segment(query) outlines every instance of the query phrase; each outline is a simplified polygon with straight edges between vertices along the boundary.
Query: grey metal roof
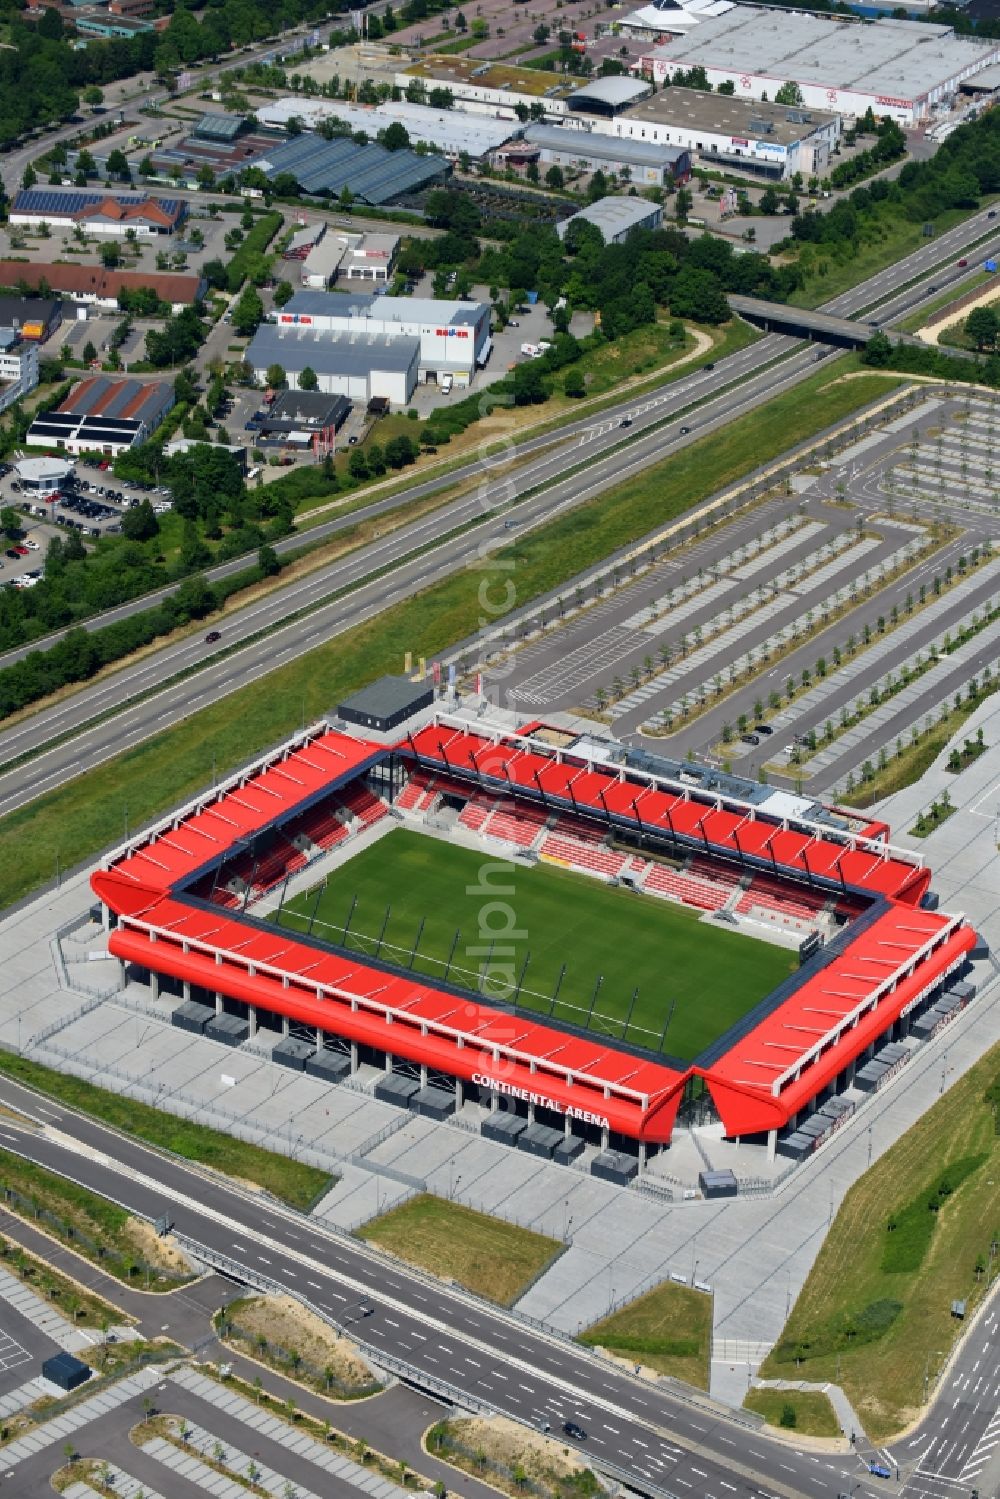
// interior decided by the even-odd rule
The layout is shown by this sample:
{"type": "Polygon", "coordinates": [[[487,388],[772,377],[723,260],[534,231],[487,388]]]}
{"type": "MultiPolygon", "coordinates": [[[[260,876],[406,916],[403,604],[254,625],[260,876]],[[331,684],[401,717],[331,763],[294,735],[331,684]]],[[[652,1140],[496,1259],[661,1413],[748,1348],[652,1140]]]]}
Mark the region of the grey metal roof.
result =
{"type": "Polygon", "coordinates": [[[673,166],[679,158],[688,154],[685,148],[597,134],[582,130],[554,125],[536,124],[526,128],[524,134],[525,141],[542,149],[571,154],[581,161],[589,159],[627,163],[662,168],[673,166]]]}
{"type": "Polygon", "coordinates": [[[393,337],[371,334],[319,334],[307,328],[261,324],[244,356],[254,369],[265,369],[274,362],[295,373],[309,366],[319,375],[343,376],[366,375],[373,371],[406,372],[419,359],[420,341],[415,337],[393,337]]]}
{"type": "Polygon", "coordinates": [[[583,109],[594,103],[619,108],[640,99],[650,93],[652,87],[646,80],[625,76],[610,76],[593,80],[575,91],[568,100],[568,107],[572,110],[583,109]]]}
{"type": "Polygon", "coordinates": [[[428,680],[414,682],[406,677],[385,675],[361,689],[339,705],[339,712],[346,710],[379,718],[388,718],[411,706],[415,709],[421,705],[432,685],[428,680]]]}
{"type": "Polygon", "coordinates": [[[568,224],[581,219],[598,227],[607,241],[620,234],[634,228],[645,227],[658,215],[662,221],[662,211],[645,199],[616,196],[609,196],[580,210],[556,226],[560,237],[564,234],[568,224]]]}
{"type": "Polygon", "coordinates": [[[20,328],[26,322],[40,322],[46,326],[56,316],[62,304],[55,299],[28,297],[21,297],[14,295],[0,295],[0,324],[6,327],[20,328]]]}
{"type": "Polygon", "coordinates": [[[443,158],[433,155],[420,155],[408,150],[391,152],[376,144],[358,145],[348,137],[339,137],[329,141],[313,134],[304,134],[284,142],[256,163],[270,177],[287,172],[295,177],[301,189],[308,193],[326,193],[337,195],[346,187],[356,197],[373,205],[385,204],[405,193],[415,191],[443,177],[449,168],[443,158]]]}
{"type": "Polygon", "coordinates": [[[289,118],[298,117],[312,129],[325,118],[339,120],[352,131],[363,130],[372,137],[395,121],[403,125],[413,144],[421,142],[450,156],[458,156],[463,150],[477,159],[520,133],[521,127],[516,120],[502,121],[483,116],[475,116],[457,109],[443,110],[402,101],[362,106],[338,100],[307,99],[294,97],[280,99],[260,106],[256,112],[260,125],[287,125],[289,118]]]}
{"type": "Polygon", "coordinates": [[[265,425],[281,421],[294,423],[304,427],[320,427],[337,425],[349,404],[344,396],[304,391],[285,391],[273,402],[266,416],[265,425]]]}
{"type": "Polygon", "coordinates": [[[195,127],[193,134],[197,137],[201,137],[216,140],[234,140],[245,123],[245,116],[209,112],[203,115],[195,127]]]}
{"type": "Polygon", "coordinates": [[[705,19],[691,33],[653,49],[650,55],[686,68],[699,65],[732,72],[737,78],[746,74],[807,83],[827,89],[850,90],[894,97],[917,98],[965,71],[993,61],[998,43],[987,39],[958,38],[950,27],[917,21],[882,19],[875,22],[857,22],[784,9],[770,10],[740,4],[725,15],[705,19]]]}
{"type": "Polygon", "coordinates": [[[382,296],[369,293],[348,293],[303,289],[295,292],[278,314],[295,315],[369,318],[381,321],[446,326],[475,326],[485,305],[480,303],[424,298],[382,296]]]}

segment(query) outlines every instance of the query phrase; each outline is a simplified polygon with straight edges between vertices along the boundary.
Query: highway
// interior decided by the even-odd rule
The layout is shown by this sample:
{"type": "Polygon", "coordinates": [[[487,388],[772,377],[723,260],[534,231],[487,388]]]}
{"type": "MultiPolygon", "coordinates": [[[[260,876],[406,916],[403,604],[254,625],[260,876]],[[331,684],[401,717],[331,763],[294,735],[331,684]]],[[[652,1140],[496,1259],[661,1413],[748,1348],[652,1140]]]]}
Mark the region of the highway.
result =
{"type": "MultiPolygon", "coordinates": [[[[753,408],[809,374],[817,351],[771,335],[707,371],[701,369],[597,417],[583,418],[556,433],[535,436],[514,450],[519,465],[505,476],[498,465],[475,463],[411,487],[405,498],[419,498],[479,476],[482,482],[469,493],[289,585],[227,616],[221,642],[210,648],[199,635],[174,642],[0,734],[0,763],[13,767],[0,777],[0,815],[16,810],[50,788],[97,765],[182,718],[367,619],[416,591],[474,562],[513,537],[491,512],[517,504],[505,518],[518,524],[514,536],[543,523],[753,408]],[[663,422],[665,415],[701,401],[686,436],[663,422]],[[619,426],[625,412],[634,419],[626,433],[619,426]],[[303,610],[312,610],[304,617],[280,623],[303,610]],[[184,680],[159,688],[183,672],[184,680]]],[[[840,312],[865,307],[889,286],[934,269],[991,228],[985,211],[923,247],[906,261],[826,305],[840,312]]],[[[311,535],[328,536],[401,504],[397,495],[324,523],[311,535]]],[[[150,604],[149,596],[91,622],[93,627],[150,604]]],[[[283,546],[301,545],[299,538],[290,538],[283,546]]]]}
{"type": "Polygon", "coordinates": [[[587,1435],[575,1443],[591,1462],[616,1468],[638,1492],[692,1499],[831,1499],[848,1489],[860,1499],[874,1499],[879,1485],[867,1482],[860,1455],[808,1452],[771,1438],[754,1423],[681,1386],[648,1383],[542,1327],[389,1260],[362,1243],[166,1155],[125,1138],[4,1078],[0,1083],[0,1104],[40,1126],[37,1131],[6,1118],[0,1121],[0,1145],[57,1172],[149,1219],[167,1212],[178,1234],[209,1251],[207,1258],[238,1280],[283,1286],[313,1305],[410,1381],[460,1403],[471,1402],[561,1434],[563,1421],[577,1422],[587,1435]]]}

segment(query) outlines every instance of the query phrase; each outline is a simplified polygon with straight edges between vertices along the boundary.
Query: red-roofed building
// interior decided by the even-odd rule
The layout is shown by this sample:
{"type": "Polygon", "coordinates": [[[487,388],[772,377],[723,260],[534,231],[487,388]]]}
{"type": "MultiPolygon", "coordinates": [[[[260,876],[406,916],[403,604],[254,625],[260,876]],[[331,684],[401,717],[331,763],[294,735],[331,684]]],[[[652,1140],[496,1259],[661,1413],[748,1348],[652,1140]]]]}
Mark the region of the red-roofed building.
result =
{"type": "Polygon", "coordinates": [[[821,1099],[843,1092],[876,1049],[899,1037],[964,969],[978,938],[963,917],[938,912],[929,898],[930,873],[920,857],[891,846],[882,823],[852,829],[840,818],[778,815],[727,790],[699,788],[626,765],[603,763],[535,736],[532,724],[517,735],[442,715],[390,747],[326,729],[304,735],[108,858],[91,883],[109,916],[109,949],[131,974],[211,1012],[244,1015],[250,1035],[261,1024],[307,1028],[320,1048],[327,1037],[357,1064],[360,1055],[454,1081],[456,1099],[504,1100],[533,1120],[562,1121],[566,1134],[633,1151],[669,1144],[678,1111],[698,1101],[721,1121],[726,1136],[766,1139],[771,1150],[821,1099]],[[676,878],[693,906],[752,908],[811,934],[799,969],[691,1063],[537,1015],[254,917],[252,903],[319,855],[386,815],[390,800],[409,812],[443,790],[472,830],[497,817],[506,836],[525,846],[552,835],[560,853],[605,878],[676,878]],[[824,946],[816,935],[821,912],[830,935],[824,946]]]}

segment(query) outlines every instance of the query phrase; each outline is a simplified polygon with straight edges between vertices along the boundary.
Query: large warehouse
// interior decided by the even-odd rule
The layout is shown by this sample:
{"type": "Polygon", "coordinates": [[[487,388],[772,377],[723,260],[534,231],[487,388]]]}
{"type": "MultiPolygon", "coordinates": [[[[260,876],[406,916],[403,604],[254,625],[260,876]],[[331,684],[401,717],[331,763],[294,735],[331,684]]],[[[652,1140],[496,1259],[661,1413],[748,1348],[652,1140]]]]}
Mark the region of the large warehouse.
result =
{"type": "Polygon", "coordinates": [[[351,335],[376,334],[386,339],[403,338],[418,340],[421,381],[450,372],[456,384],[469,383],[478,365],[484,364],[490,349],[490,308],[482,303],[301,290],[271,316],[280,328],[307,328],[321,334],[351,335]]]}
{"type": "Polygon", "coordinates": [[[777,180],[802,172],[804,177],[826,174],[842,128],[840,114],[715,94],[686,88],[667,87],[612,119],[593,119],[587,145],[598,132],[689,152],[707,165],[740,170],[777,180]]]}
{"type": "Polygon", "coordinates": [[[590,223],[601,231],[605,244],[621,243],[636,229],[656,230],[661,226],[663,217],[662,207],[640,198],[608,196],[582,209],[556,225],[557,235],[564,238],[569,225],[578,221],[590,223]]]}
{"type": "MultiPolygon", "coordinates": [[[[596,129],[576,129],[560,124],[538,124],[525,127],[523,138],[503,148],[496,156],[497,162],[517,162],[532,158],[543,166],[556,165],[572,171],[613,173],[639,187],[648,186],[683,185],[691,176],[691,159],[689,151],[679,146],[645,141],[623,134],[605,134],[596,129]]],[[[609,129],[619,122],[608,120],[609,129]]]]}
{"type": "Polygon", "coordinates": [[[437,1119],[471,1106],[470,1128],[550,1159],[575,1162],[589,1144],[591,1174],[629,1181],[652,1148],[668,1145],[676,1123],[717,1122],[723,1134],[801,1159],[835,1131],[882,1077],[891,1076],[976,993],[962,976],[979,941],[964,917],[938,911],[921,857],[890,845],[886,824],[849,821],[789,796],[773,811],[729,789],[597,759],[538,722],[512,731],[440,713],[388,746],[325,726],[305,732],[112,854],[91,880],[124,981],[146,986],[179,1027],[233,1045],[270,1046],[272,1059],[336,1082],[362,1070],[378,1097],[437,1119]],[[520,859],[517,901],[544,887],[552,918],[547,932],[531,929],[531,952],[503,975],[483,934],[528,937],[482,919],[456,958],[455,911],[428,906],[414,938],[422,892],[399,882],[408,850],[440,873],[448,860],[520,859]],[[741,979],[732,1012],[733,983],[706,991],[715,955],[728,941],[747,954],[755,944],[745,909],[803,935],[795,964],[777,947],[776,986],[761,996],[741,979]],[[595,1009],[601,977],[621,960],[619,921],[645,934],[649,995],[631,994],[631,954],[595,1009]],[[666,934],[709,923],[686,957],[687,998],[678,1000],[681,969],[658,960],[666,934]],[[375,854],[384,873],[370,905],[351,872],[375,854]],[[401,943],[368,937],[390,923],[393,899],[410,902],[401,943]],[[587,972],[565,978],[584,942],[577,913],[587,908],[587,972]],[[259,918],[254,907],[268,892],[283,890],[281,911],[259,918]],[[318,905],[334,887],[347,899],[317,918],[318,905]]]}
{"type": "Polygon", "coordinates": [[[703,67],[712,88],[731,81],[739,96],[773,100],[778,89],[788,83],[797,83],[805,107],[834,111],[857,118],[870,108],[907,126],[924,121],[953,98],[963,80],[1000,59],[1000,41],[958,37],[951,27],[904,20],[858,21],[780,9],[763,9],[741,4],[725,15],[707,19],[688,36],[675,38],[643,55],[637,67],[659,84],[679,70],[703,67]]]}
{"type": "Polygon", "coordinates": [[[416,386],[420,359],[420,340],[414,337],[389,337],[376,333],[323,333],[309,327],[263,323],[258,329],[244,355],[259,386],[269,385],[268,372],[273,366],[280,366],[290,389],[297,390],[302,370],[311,369],[317,377],[317,390],[326,395],[341,395],[352,401],[364,404],[373,399],[387,400],[396,407],[407,404],[416,386]]]}
{"type": "Polygon", "coordinates": [[[285,141],[253,163],[272,179],[287,175],[294,178],[301,191],[307,194],[337,197],[346,190],[356,200],[376,207],[442,184],[450,169],[443,157],[430,154],[424,156],[408,150],[390,151],[377,144],[358,145],[348,136],[326,140],[322,136],[306,133],[285,141]]]}
{"type": "Polygon", "coordinates": [[[474,160],[481,160],[520,130],[517,121],[492,120],[459,110],[439,109],[403,101],[367,106],[336,100],[331,101],[288,97],[262,105],[255,111],[261,126],[284,127],[296,117],[310,130],[326,119],[338,120],[353,132],[363,131],[373,138],[394,123],[403,125],[412,145],[424,144],[454,163],[463,154],[474,160]]]}

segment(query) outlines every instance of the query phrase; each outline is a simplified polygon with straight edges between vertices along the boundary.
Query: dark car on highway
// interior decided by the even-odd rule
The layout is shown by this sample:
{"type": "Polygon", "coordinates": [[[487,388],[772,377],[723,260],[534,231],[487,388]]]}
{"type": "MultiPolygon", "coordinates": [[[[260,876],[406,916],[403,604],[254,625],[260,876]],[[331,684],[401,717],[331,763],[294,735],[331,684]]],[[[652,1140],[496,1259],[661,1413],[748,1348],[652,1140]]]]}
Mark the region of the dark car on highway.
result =
{"type": "Polygon", "coordinates": [[[568,1421],[563,1424],[563,1433],[575,1441],[582,1441],[586,1440],[587,1434],[583,1428],[573,1421],[568,1421]]]}
{"type": "Polygon", "coordinates": [[[205,644],[213,644],[218,642],[221,638],[221,632],[217,630],[212,630],[205,636],[205,644]]]}

